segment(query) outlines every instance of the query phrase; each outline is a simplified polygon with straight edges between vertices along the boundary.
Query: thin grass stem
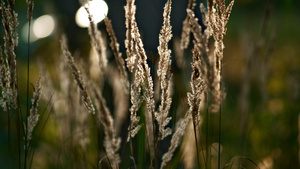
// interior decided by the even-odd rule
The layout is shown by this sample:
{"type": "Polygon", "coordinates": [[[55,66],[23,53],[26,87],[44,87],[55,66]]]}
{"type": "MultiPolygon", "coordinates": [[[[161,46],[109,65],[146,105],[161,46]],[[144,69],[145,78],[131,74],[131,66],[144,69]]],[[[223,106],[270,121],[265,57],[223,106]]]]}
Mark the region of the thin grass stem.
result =
{"type": "Polygon", "coordinates": [[[197,131],[196,126],[194,122],[194,119],[193,122],[194,134],[196,147],[197,157],[198,168],[201,168],[200,163],[199,156],[200,158],[199,153],[199,149],[197,137],[197,131]]]}
{"type": "MultiPolygon", "coordinates": [[[[49,117],[54,107],[53,103],[52,105],[48,115],[47,116],[46,120],[42,127],[41,132],[39,133],[37,141],[40,140],[41,135],[45,127],[47,122],[48,122],[49,117]]],[[[54,93],[53,93],[50,98],[46,106],[45,105],[45,109],[44,109],[41,117],[39,118],[42,119],[43,119],[43,117],[53,97],[54,93]]],[[[32,164],[34,155],[36,148],[36,146],[33,150],[31,160],[30,158],[29,169],[31,169],[32,164]]],[[[42,120],[39,120],[36,126],[38,126],[41,121],[42,120]]]]}
{"type": "Polygon", "coordinates": [[[10,120],[11,117],[10,117],[8,104],[6,102],[7,111],[8,125],[8,169],[10,169],[10,165],[11,151],[11,147],[10,140],[11,142],[10,137],[11,137],[10,133],[11,131],[10,126],[10,122],[11,118],[10,120]]]}
{"type": "Polygon", "coordinates": [[[18,147],[17,146],[18,150],[18,156],[17,154],[18,161],[18,165],[17,163],[18,167],[17,168],[21,169],[21,137],[20,128],[21,130],[20,125],[20,114],[21,114],[19,110],[18,113],[16,116],[17,133],[17,137],[18,147]]]}
{"type": "Polygon", "coordinates": [[[219,136],[218,141],[219,141],[218,148],[218,169],[220,169],[221,154],[221,122],[222,108],[222,104],[220,104],[219,119],[219,134],[218,138],[219,136]]]}
{"type": "MultiPolygon", "coordinates": [[[[220,169],[221,165],[220,167],[221,163],[220,165],[221,157],[221,128],[222,112],[222,102],[220,103],[219,112],[219,137],[218,152],[218,169],[220,169]]],[[[222,90],[222,84],[220,81],[220,90],[222,90]]],[[[222,78],[222,65],[221,67],[220,72],[222,78]]],[[[222,62],[221,60],[221,66],[222,64],[222,62]]]]}
{"type": "Polygon", "coordinates": [[[27,62],[27,80],[26,103],[26,110],[25,127],[26,125],[25,132],[25,146],[24,150],[25,148],[24,155],[25,155],[24,158],[24,169],[28,168],[27,167],[27,156],[28,152],[27,141],[28,143],[27,137],[28,133],[27,132],[28,120],[27,121],[29,114],[29,76],[30,78],[29,73],[30,69],[29,65],[30,61],[30,37],[31,21],[29,20],[28,37],[28,48],[27,55],[28,53],[27,62]]]}
{"type": "MultiPolygon", "coordinates": [[[[209,120],[210,120],[209,116],[210,114],[208,109],[208,105],[207,103],[206,110],[206,160],[207,166],[206,164],[205,169],[208,169],[210,165],[208,164],[210,164],[209,149],[209,120]]],[[[207,95],[206,96],[206,100],[208,100],[207,95]]]]}

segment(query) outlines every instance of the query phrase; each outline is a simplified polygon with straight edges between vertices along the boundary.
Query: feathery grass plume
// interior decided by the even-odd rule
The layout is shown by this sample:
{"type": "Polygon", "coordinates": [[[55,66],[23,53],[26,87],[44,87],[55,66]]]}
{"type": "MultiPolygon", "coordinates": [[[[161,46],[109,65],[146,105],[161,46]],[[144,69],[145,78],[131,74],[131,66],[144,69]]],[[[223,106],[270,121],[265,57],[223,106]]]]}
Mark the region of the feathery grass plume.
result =
{"type": "MultiPolygon", "coordinates": [[[[197,134],[197,130],[199,125],[201,121],[200,116],[200,111],[202,96],[203,93],[205,88],[205,84],[204,82],[203,75],[201,72],[201,66],[202,66],[197,47],[194,47],[193,52],[192,72],[190,85],[191,83],[191,93],[188,93],[188,103],[190,107],[191,112],[193,121],[194,135],[195,137],[197,157],[198,165],[200,165],[199,156],[200,158],[199,152],[197,134]]],[[[196,46],[196,43],[194,43],[194,46],[196,46]]]]}
{"type": "Polygon", "coordinates": [[[147,135],[148,141],[150,148],[151,151],[154,150],[154,136],[153,117],[155,110],[154,92],[153,87],[153,81],[152,77],[150,73],[150,69],[147,63],[147,57],[146,53],[144,49],[142,39],[141,41],[139,30],[136,22],[134,19],[133,24],[133,28],[134,40],[136,43],[135,45],[137,53],[138,58],[138,62],[137,67],[139,68],[135,71],[141,71],[143,76],[137,78],[142,78],[142,85],[144,93],[144,96],[146,104],[146,111],[145,116],[147,135]]]}
{"type": "Polygon", "coordinates": [[[29,147],[29,143],[31,139],[31,137],[33,130],[37,123],[39,119],[39,114],[37,113],[38,103],[40,99],[41,95],[42,86],[41,85],[41,77],[39,77],[37,81],[36,88],[35,88],[33,93],[33,97],[31,101],[30,109],[30,113],[28,117],[28,122],[26,127],[27,133],[27,141],[26,145],[28,149],[29,147]]]}
{"type": "Polygon", "coordinates": [[[214,55],[213,59],[214,58],[212,65],[215,69],[212,73],[213,79],[211,86],[211,91],[213,98],[213,102],[211,106],[211,112],[218,112],[221,103],[223,98],[222,93],[220,86],[221,80],[221,65],[223,57],[223,48],[224,50],[223,38],[226,33],[226,25],[228,21],[234,2],[234,0],[232,0],[228,7],[226,9],[225,4],[225,0],[221,0],[213,1],[209,0],[208,3],[208,25],[212,31],[213,32],[212,34],[215,41],[214,45],[215,45],[214,55]]]}
{"type": "Polygon", "coordinates": [[[8,71],[4,61],[3,58],[2,53],[2,49],[0,46],[0,88],[2,97],[1,95],[0,100],[0,104],[3,109],[3,110],[7,112],[9,108],[9,99],[11,96],[11,92],[12,94],[9,84],[9,76],[10,75],[6,74],[10,72],[8,71]]]}
{"type": "Polygon", "coordinates": [[[32,0],[26,0],[26,1],[28,5],[27,14],[27,18],[29,19],[29,23],[31,23],[32,19],[33,8],[34,6],[34,1],[32,0]]]}
{"type": "Polygon", "coordinates": [[[213,99],[213,102],[211,106],[211,112],[219,112],[219,107],[221,103],[223,98],[222,93],[220,86],[221,78],[221,63],[223,56],[223,51],[224,47],[223,42],[223,36],[227,32],[225,27],[228,21],[234,1],[233,0],[225,10],[225,1],[218,1],[208,0],[207,13],[203,4],[200,5],[201,12],[203,16],[203,23],[207,27],[203,35],[201,27],[198,23],[198,19],[194,15],[193,11],[187,10],[188,14],[190,18],[190,22],[192,29],[192,31],[196,41],[198,50],[200,51],[200,55],[205,64],[204,65],[204,69],[202,69],[202,72],[208,80],[207,83],[211,91],[213,99]],[[209,49],[207,45],[210,36],[214,36],[215,46],[214,53],[212,57],[208,56],[209,49]]]}
{"type": "MultiPolygon", "coordinates": [[[[134,79],[135,79],[131,85],[130,96],[131,105],[130,112],[130,125],[128,129],[129,130],[129,134],[127,140],[128,143],[131,137],[132,139],[137,133],[140,129],[142,127],[138,123],[141,117],[137,116],[137,112],[143,100],[142,100],[140,96],[141,94],[141,88],[143,81],[143,75],[142,71],[137,70],[134,74],[134,79]]],[[[138,69],[140,68],[139,66],[138,69]]]]}
{"type": "Polygon", "coordinates": [[[12,24],[11,22],[12,28],[14,39],[14,43],[15,41],[14,47],[16,48],[18,44],[18,29],[16,29],[19,24],[17,19],[18,15],[19,14],[15,13],[14,7],[15,9],[15,0],[8,0],[9,8],[8,7],[11,17],[12,24]]]}
{"type": "Polygon", "coordinates": [[[107,63],[106,48],[103,41],[101,33],[101,31],[97,29],[97,27],[96,23],[95,23],[92,15],[89,10],[90,6],[89,2],[86,0],[80,0],[81,5],[84,6],[84,7],[88,14],[88,18],[90,22],[90,24],[88,28],[88,32],[91,39],[91,43],[93,47],[97,52],[99,59],[99,66],[101,71],[101,75],[104,75],[106,71],[107,63]]]}
{"type": "MultiPolygon", "coordinates": [[[[127,1],[127,7],[126,5],[125,10],[131,12],[126,12],[126,15],[131,15],[129,16],[125,16],[131,21],[128,21],[130,26],[127,25],[127,31],[131,31],[129,29],[133,32],[130,36],[131,39],[135,41],[135,48],[137,53],[138,59],[137,69],[135,73],[135,82],[138,78],[138,83],[132,82],[135,83],[131,86],[141,91],[140,87],[145,91],[143,92],[146,104],[146,111],[145,115],[147,135],[148,141],[150,148],[151,151],[154,150],[153,121],[153,117],[155,108],[154,94],[153,89],[153,81],[150,73],[150,69],[147,63],[147,56],[143,46],[143,43],[140,37],[139,29],[138,29],[136,21],[134,16],[135,12],[135,8],[133,4],[135,2],[134,1],[127,1]],[[137,84],[142,86],[137,86],[136,86],[137,84]]],[[[129,53],[132,51],[130,45],[128,46],[129,41],[126,41],[127,45],[126,46],[129,53]]],[[[130,100],[136,99],[137,93],[131,91],[131,95],[132,94],[136,95],[130,100]]],[[[135,125],[131,124],[130,128],[135,125]]],[[[130,65],[128,69],[132,68],[130,65]]],[[[135,102],[137,101],[132,101],[135,102]]],[[[131,123],[133,122],[132,120],[131,123]]]]}
{"type": "MultiPolygon", "coordinates": [[[[234,0],[232,0],[228,6],[227,7],[223,15],[224,19],[224,28],[227,24],[232,10],[232,8],[234,4],[234,0]]],[[[224,35],[226,32],[226,27],[225,29],[224,32],[225,30],[224,35]]]]}
{"type": "Polygon", "coordinates": [[[18,24],[17,18],[17,14],[14,13],[14,2],[9,0],[9,4],[7,8],[2,0],[1,0],[2,21],[4,28],[5,32],[4,37],[4,53],[6,57],[7,76],[7,81],[9,84],[9,91],[7,88],[7,95],[8,103],[12,103],[15,110],[17,107],[17,98],[18,94],[17,87],[17,60],[15,52],[15,48],[16,48],[18,39],[17,36],[18,36],[16,28],[18,24]]]}
{"type": "MultiPolygon", "coordinates": [[[[143,83],[144,75],[142,69],[141,71],[141,66],[137,66],[137,70],[134,73],[134,79],[131,85],[130,96],[131,105],[130,112],[131,112],[130,117],[130,125],[128,129],[129,131],[127,142],[137,134],[141,127],[138,123],[141,117],[137,116],[137,112],[143,100],[140,98],[141,92],[141,87],[143,83]]],[[[127,0],[126,6],[124,6],[125,11],[126,25],[127,30],[126,31],[126,36],[125,43],[126,51],[127,59],[126,57],[127,66],[130,72],[133,72],[135,66],[136,58],[136,54],[134,50],[134,27],[135,17],[136,7],[134,4],[135,0],[127,0]]]]}
{"type": "Polygon", "coordinates": [[[80,72],[75,64],[74,60],[71,54],[68,49],[67,44],[66,37],[64,36],[62,36],[61,43],[61,47],[63,54],[65,57],[71,70],[73,76],[76,82],[78,87],[79,87],[81,98],[86,108],[87,108],[88,112],[94,114],[95,112],[95,110],[92,104],[90,97],[87,92],[86,86],[83,80],[82,76],[80,72]]]}
{"type": "Polygon", "coordinates": [[[191,112],[191,107],[188,112],[186,114],[184,118],[184,119],[179,120],[176,124],[176,130],[172,137],[168,151],[164,154],[162,158],[161,169],[165,168],[168,163],[170,162],[173,157],[174,154],[173,154],[176,149],[179,145],[181,139],[185,132],[187,126],[192,117],[191,112]]]}
{"type": "MultiPolygon", "coordinates": [[[[181,37],[181,49],[186,49],[188,46],[190,42],[190,34],[191,30],[190,26],[189,22],[190,24],[190,16],[189,18],[188,14],[183,22],[183,25],[181,37]]],[[[195,4],[195,0],[189,0],[187,8],[187,10],[194,10],[195,4]]]]}
{"type": "Polygon", "coordinates": [[[104,139],[104,145],[106,152],[111,164],[112,169],[117,169],[119,168],[119,164],[121,161],[119,154],[117,153],[120,147],[121,139],[122,138],[117,137],[114,121],[109,110],[106,105],[106,102],[101,93],[99,89],[98,91],[95,86],[93,88],[96,101],[97,99],[96,105],[99,112],[100,117],[100,121],[104,129],[105,138],[104,139]]]}
{"type": "Polygon", "coordinates": [[[200,120],[200,107],[203,91],[204,93],[205,85],[202,73],[201,72],[201,62],[200,60],[196,60],[198,59],[197,55],[198,55],[197,49],[196,49],[194,50],[193,51],[193,59],[192,66],[191,85],[191,93],[188,93],[188,103],[189,105],[192,109],[193,122],[196,127],[199,124],[200,120]]]}
{"type": "Polygon", "coordinates": [[[46,71],[46,67],[45,63],[41,60],[36,61],[38,62],[38,66],[40,73],[41,71],[41,77],[42,75],[43,79],[48,79],[43,81],[43,87],[44,85],[42,96],[41,94],[41,99],[44,100],[49,100],[52,106],[53,104],[54,106],[54,100],[59,100],[55,97],[56,95],[54,92],[53,96],[51,96],[51,92],[52,93],[55,91],[54,86],[50,77],[50,75],[48,71],[46,71]],[[54,99],[50,99],[51,97],[54,99]]]}
{"type": "Polygon", "coordinates": [[[125,20],[126,28],[126,38],[124,44],[125,42],[126,51],[127,59],[126,57],[127,66],[130,72],[133,72],[135,65],[136,59],[136,55],[134,51],[134,47],[133,30],[133,22],[135,21],[135,17],[136,7],[134,4],[135,0],[127,0],[126,6],[124,6],[125,11],[125,15],[126,21],[125,20]]]}
{"type": "Polygon", "coordinates": [[[164,18],[163,24],[159,37],[159,42],[158,51],[160,58],[159,60],[157,74],[160,82],[162,94],[161,92],[161,102],[159,108],[159,112],[155,113],[155,117],[158,123],[159,129],[160,138],[158,139],[162,140],[169,135],[172,134],[172,130],[169,128],[164,129],[171,119],[171,117],[167,118],[171,105],[172,101],[171,96],[172,79],[171,66],[171,51],[168,47],[168,42],[171,40],[172,36],[170,21],[171,5],[171,0],[168,0],[166,4],[165,4],[163,16],[164,18]]]}
{"type": "Polygon", "coordinates": [[[5,94],[4,90],[5,90],[7,82],[6,81],[6,68],[2,53],[2,49],[0,45],[0,88],[2,96],[0,99],[1,99],[1,106],[2,106],[4,101],[3,98],[5,97],[3,97],[5,94]]]}
{"type": "Polygon", "coordinates": [[[115,35],[111,21],[107,16],[105,16],[104,21],[105,21],[106,29],[110,38],[111,42],[110,45],[112,50],[115,57],[116,62],[121,76],[121,80],[126,93],[130,92],[129,91],[129,86],[128,75],[125,67],[125,63],[122,57],[122,55],[119,51],[119,44],[115,35]]]}
{"type": "Polygon", "coordinates": [[[199,56],[193,56],[198,58],[195,60],[201,60],[202,66],[200,66],[201,70],[201,72],[204,76],[203,78],[209,79],[210,75],[210,71],[208,69],[212,68],[211,67],[210,63],[212,58],[208,55],[209,51],[208,42],[211,35],[210,36],[210,31],[207,29],[206,28],[203,35],[202,30],[202,29],[200,25],[198,23],[198,18],[196,18],[194,12],[190,10],[187,10],[188,16],[189,14],[190,20],[191,31],[193,34],[195,39],[194,42],[194,54],[196,54],[199,56]]]}

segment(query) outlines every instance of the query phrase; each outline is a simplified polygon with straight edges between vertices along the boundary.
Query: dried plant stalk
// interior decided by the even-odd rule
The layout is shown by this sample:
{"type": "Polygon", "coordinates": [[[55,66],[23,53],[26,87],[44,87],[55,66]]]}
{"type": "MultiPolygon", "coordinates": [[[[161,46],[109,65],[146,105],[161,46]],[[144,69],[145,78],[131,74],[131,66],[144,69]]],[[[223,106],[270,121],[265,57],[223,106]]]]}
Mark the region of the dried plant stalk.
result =
{"type": "Polygon", "coordinates": [[[39,77],[37,81],[37,84],[35,89],[33,93],[33,97],[31,101],[30,112],[29,116],[27,117],[28,121],[26,128],[27,132],[26,131],[27,135],[26,134],[27,139],[25,140],[27,141],[26,145],[28,149],[29,147],[29,143],[31,139],[31,137],[33,130],[37,123],[39,119],[39,114],[37,113],[38,103],[40,99],[41,95],[42,86],[41,85],[41,78],[39,77]]]}
{"type": "Polygon", "coordinates": [[[5,66],[8,65],[4,62],[2,54],[2,49],[0,46],[0,60],[1,64],[0,71],[0,83],[1,95],[2,95],[0,99],[0,104],[4,111],[8,112],[9,110],[9,104],[10,106],[12,95],[11,97],[12,92],[10,86],[9,79],[10,81],[9,71],[7,67],[5,66]]]}
{"type": "Polygon", "coordinates": [[[161,90],[162,91],[161,96],[161,102],[159,108],[159,112],[155,113],[155,117],[158,123],[160,137],[159,135],[159,140],[162,140],[169,135],[173,133],[172,132],[170,128],[165,128],[168,124],[171,119],[171,117],[167,118],[171,105],[172,101],[171,96],[172,77],[171,68],[171,51],[168,47],[168,43],[171,39],[172,38],[172,34],[170,22],[171,4],[171,0],[168,0],[166,4],[165,4],[163,16],[164,16],[164,20],[162,28],[159,37],[159,43],[158,50],[160,58],[159,60],[157,74],[159,78],[161,90]]]}
{"type": "MultiPolygon", "coordinates": [[[[154,150],[153,122],[153,118],[155,107],[155,103],[153,95],[154,95],[153,88],[153,81],[150,73],[150,69],[147,63],[147,56],[145,51],[143,45],[134,15],[135,13],[134,1],[128,0],[125,10],[131,12],[126,12],[126,18],[128,18],[127,30],[133,33],[127,37],[127,41],[125,41],[128,53],[133,52],[130,48],[131,46],[133,50],[133,48],[129,42],[133,41],[134,39],[135,45],[135,49],[137,53],[138,58],[138,62],[137,67],[135,74],[135,79],[132,86],[131,95],[131,99],[132,105],[131,114],[131,128],[137,125],[134,124],[138,118],[134,117],[138,108],[136,105],[137,103],[136,101],[142,88],[144,91],[144,97],[146,104],[146,113],[145,117],[146,123],[147,137],[149,141],[151,151],[154,150]],[[130,41],[128,39],[130,36],[130,41]],[[132,90],[137,90],[137,92],[132,90]]],[[[130,131],[131,135],[132,137],[132,131],[130,131]]]]}
{"type": "MultiPolygon", "coordinates": [[[[143,83],[143,76],[144,76],[140,66],[138,66],[136,71],[134,73],[134,79],[131,85],[130,95],[131,99],[131,105],[132,103],[130,110],[131,114],[130,115],[130,125],[128,129],[129,131],[127,142],[137,134],[141,127],[138,123],[140,119],[141,118],[137,116],[137,112],[142,102],[142,99],[140,98],[141,92],[141,87],[143,83]]],[[[128,0],[126,1],[127,3],[125,7],[124,6],[125,11],[126,25],[127,30],[126,31],[126,36],[125,43],[127,59],[126,58],[127,66],[130,72],[133,72],[135,65],[136,59],[136,55],[134,51],[134,36],[133,34],[135,18],[136,7],[134,4],[135,0],[128,0]]]]}
{"type": "Polygon", "coordinates": [[[215,41],[215,45],[214,56],[211,62],[211,66],[213,67],[212,76],[211,91],[213,98],[213,102],[211,106],[211,112],[218,112],[221,103],[223,98],[222,93],[220,86],[221,80],[221,65],[223,57],[223,52],[224,46],[223,41],[223,37],[226,33],[226,29],[225,27],[228,21],[234,2],[234,0],[232,0],[228,7],[226,9],[225,4],[225,0],[220,0],[216,1],[210,2],[210,5],[208,5],[208,25],[212,31],[213,32],[212,34],[215,41]],[[216,6],[216,9],[213,7],[216,6]]]}
{"type": "Polygon", "coordinates": [[[137,116],[137,112],[141,104],[142,100],[140,97],[141,93],[142,78],[136,78],[136,77],[140,77],[143,76],[141,71],[135,71],[135,78],[135,79],[131,85],[130,99],[132,106],[131,104],[130,113],[130,125],[128,129],[129,130],[129,134],[127,140],[128,143],[131,137],[132,138],[133,138],[141,128],[141,125],[138,124],[141,117],[137,116]]]}
{"type": "Polygon", "coordinates": [[[61,40],[61,47],[63,54],[65,57],[71,70],[73,77],[74,77],[78,87],[79,87],[81,98],[83,102],[89,113],[95,114],[95,110],[92,104],[90,97],[87,92],[86,86],[83,80],[82,76],[80,72],[75,64],[74,60],[72,56],[67,47],[66,37],[64,35],[61,40]]]}
{"type": "Polygon", "coordinates": [[[223,98],[222,91],[220,86],[221,80],[221,64],[223,57],[223,51],[224,47],[223,42],[223,37],[227,31],[225,27],[228,21],[232,8],[234,1],[231,2],[227,8],[225,8],[225,0],[216,1],[208,0],[207,13],[202,3],[200,6],[201,12],[203,16],[203,21],[207,28],[202,35],[202,30],[200,25],[198,23],[198,19],[194,15],[193,11],[187,10],[190,21],[191,29],[195,38],[197,46],[195,48],[197,47],[200,53],[201,58],[204,63],[202,67],[201,71],[205,76],[207,83],[211,92],[212,96],[211,112],[215,113],[219,111],[219,108],[223,98]],[[213,56],[208,55],[209,50],[207,45],[208,41],[212,35],[214,39],[215,45],[213,56]]]}
{"type": "Polygon", "coordinates": [[[147,56],[143,46],[143,43],[140,37],[139,29],[138,29],[136,21],[134,19],[133,24],[133,29],[135,45],[137,53],[138,58],[137,71],[141,71],[142,76],[136,77],[141,79],[143,83],[142,82],[142,86],[144,91],[144,96],[146,104],[146,112],[145,116],[146,124],[147,136],[150,149],[152,152],[154,149],[154,134],[153,117],[155,110],[154,92],[153,87],[153,82],[152,77],[150,73],[150,69],[147,63],[147,56]]]}
{"type": "Polygon", "coordinates": [[[100,117],[100,121],[104,129],[105,138],[104,139],[104,145],[106,152],[111,164],[112,169],[117,169],[119,168],[119,164],[121,161],[120,157],[118,153],[119,147],[120,149],[121,138],[117,137],[114,121],[108,108],[107,108],[105,99],[103,97],[101,92],[94,87],[94,93],[96,101],[97,99],[96,105],[99,112],[100,117]]]}
{"type": "Polygon", "coordinates": [[[14,109],[16,109],[18,105],[17,104],[17,98],[18,94],[17,87],[17,58],[15,53],[15,49],[18,43],[18,36],[16,26],[17,28],[18,23],[17,18],[17,14],[14,13],[14,2],[9,1],[9,3],[8,7],[5,7],[3,0],[1,0],[2,24],[3,23],[5,33],[4,36],[4,53],[6,57],[6,61],[5,59],[6,65],[6,82],[8,83],[6,88],[5,91],[9,93],[6,94],[7,102],[7,103],[12,104],[14,109]]]}
{"type": "Polygon", "coordinates": [[[192,110],[191,114],[192,112],[194,126],[197,126],[200,122],[200,107],[202,95],[204,91],[205,87],[205,85],[202,73],[201,72],[201,61],[197,59],[199,59],[199,57],[197,57],[198,53],[197,49],[194,49],[193,52],[192,72],[191,79],[191,93],[188,93],[188,103],[192,110]]]}
{"type": "Polygon", "coordinates": [[[101,33],[97,28],[97,26],[89,9],[90,7],[88,2],[84,1],[80,1],[84,7],[88,14],[88,18],[90,22],[90,24],[88,28],[88,32],[91,39],[92,45],[93,47],[96,51],[98,55],[99,61],[99,66],[101,71],[101,75],[104,75],[106,71],[107,65],[107,63],[106,48],[103,41],[101,33]]]}
{"type": "Polygon", "coordinates": [[[161,169],[165,167],[170,160],[172,159],[174,151],[178,147],[180,139],[184,135],[186,127],[188,123],[191,118],[193,119],[193,123],[197,123],[198,124],[200,120],[200,112],[201,94],[203,93],[204,89],[204,83],[202,79],[201,78],[200,70],[198,62],[193,62],[192,65],[193,70],[191,78],[191,84],[192,92],[187,94],[188,98],[188,103],[190,107],[184,119],[178,122],[177,122],[176,126],[178,126],[175,132],[172,137],[170,146],[168,152],[164,154],[162,159],[163,161],[161,165],[161,169]]]}
{"type": "Polygon", "coordinates": [[[116,62],[121,76],[121,80],[123,84],[124,90],[127,94],[129,90],[129,86],[128,75],[125,66],[124,59],[123,61],[122,55],[119,51],[119,44],[115,35],[112,25],[111,20],[106,16],[104,20],[105,21],[106,29],[110,38],[111,42],[110,45],[112,50],[115,57],[116,62]]]}
{"type": "MultiPolygon", "coordinates": [[[[186,49],[188,46],[190,42],[190,34],[191,30],[190,26],[189,22],[190,24],[190,18],[187,14],[187,16],[183,22],[183,25],[181,37],[181,49],[186,49]]],[[[189,1],[188,5],[187,10],[194,10],[195,4],[195,0],[189,0],[189,1]]]]}
{"type": "Polygon", "coordinates": [[[127,3],[125,7],[124,6],[125,11],[125,15],[126,21],[125,20],[127,30],[126,31],[126,36],[125,43],[127,59],[126,58],[127,66],[130,72],[133,72],[134,67],[136,60],[136,55],[134,51],[134,47],[133,30],[133,23],[135,20],[135,15],[136,7],[134,4],[135,0],[128,0],[126,1],[127,3]]]}
{"type": "Polygon", "coordinates": [[[32,0],[26,0],[26,1],[28,5],[27,13],[27,17],[29,20],[29,25],[31,23],[32,19],[33,8],[34,6],[34,1],[32,0]]]}
{"type": "Polygon", "coordinates": [[[176,130],[172,137],[168,151],[164,154],[162,158],[161,169],[165,168],[168,163],[169,162],[170,162],[173,157],[174,154],[173,154],[176,149],[179,145],[181,139],[185,132],[187,125],[191,119],[192,118],[191,111],[191,107],[185,116],[184,119],[179,120],[176,124],[176,130]]]}

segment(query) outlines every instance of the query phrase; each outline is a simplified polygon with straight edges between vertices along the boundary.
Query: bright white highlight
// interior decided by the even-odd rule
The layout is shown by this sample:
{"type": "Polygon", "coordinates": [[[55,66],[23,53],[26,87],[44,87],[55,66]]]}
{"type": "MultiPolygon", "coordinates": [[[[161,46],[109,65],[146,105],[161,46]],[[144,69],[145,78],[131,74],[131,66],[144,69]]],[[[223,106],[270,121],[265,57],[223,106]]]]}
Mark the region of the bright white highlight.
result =
{"type": "MultiPolygon", "coordinates": [[[[50,15],[43,15],[38,18],[33,20],[30,29],[30,42],[33,42],[41,38],[44,38],[49,36],[54,32],[56,27],[56,23],[54,17],[50,15]]],[[[23,26],[22,31],[22,39],[26,42],[28,42],[28,34],[29,24],[28,22],[23,26]]]]}
{"type": "Polygon", "coordinates": [[[49,15],[43,15],[35,20],[33,24],[33,32],[36,38],[44,38],[50,35],[54,32],[55,26],[55,22],[53,17],[49,15]]]}
{"type": "MultiPolygon", "coordinates": [[[[86,4],[89,8],[90,13],[93,17],[93,19],[95,24],[101,22],[104,18],[106,14],[107,16],[108,11],[108,7],[106,3],[102,0],[92,0],[94,1],[89,1],[88,4],[86,4]]],[[[82,7],[80,7],[76,13],[75,20],[78,26],[83,27],[88,27],[90,23],[89,19],[88,18],[88,14],[83,5],[82,7]]]]}

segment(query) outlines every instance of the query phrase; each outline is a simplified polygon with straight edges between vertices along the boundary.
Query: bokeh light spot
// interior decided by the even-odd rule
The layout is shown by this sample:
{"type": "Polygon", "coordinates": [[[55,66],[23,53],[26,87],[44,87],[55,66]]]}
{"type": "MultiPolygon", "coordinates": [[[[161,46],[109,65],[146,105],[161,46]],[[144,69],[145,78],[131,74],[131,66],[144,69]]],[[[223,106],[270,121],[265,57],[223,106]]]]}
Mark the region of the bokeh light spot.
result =
{"type": "MultiPolygon", "coordinates": [[[[90,13],[93,17],[94,22],[95,24],[101,22],[104,18],[106,14],[107,16],[108,11],[108,7],[106,3],[102,0],[94,0],[88,2],[88,6],[90,11],[90,13]]],[[[76,13],[75,19],[76,23],[79,27],[88,27],[90,23],[89,19],[88,18],[88,14],[84,6],[81,6],[76,13]]]]}
{"type": "Polygon", "coordinates": [[[44,38],[50,35],[54,32],[55,26],[55,22],[53,17],[49,15],[43,15],[35,20],[33,24],[33,31],[34,35],[38,38],[44,38]]]}

